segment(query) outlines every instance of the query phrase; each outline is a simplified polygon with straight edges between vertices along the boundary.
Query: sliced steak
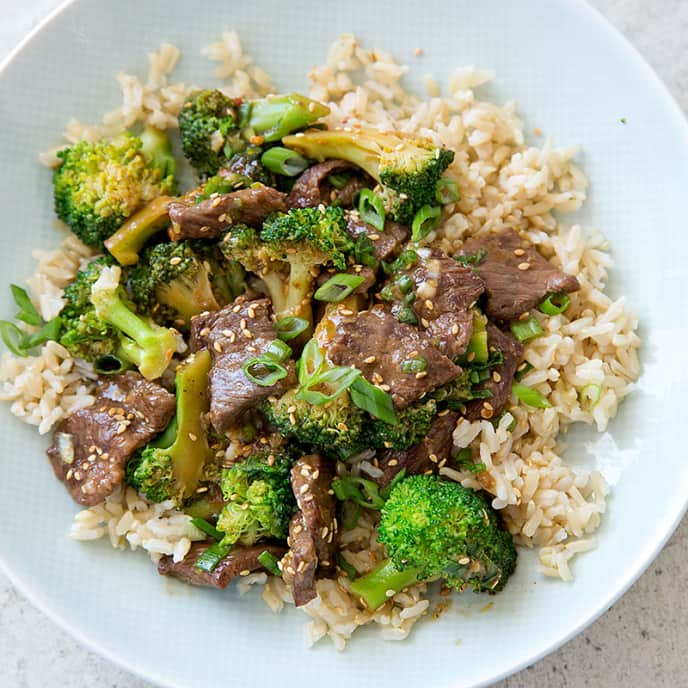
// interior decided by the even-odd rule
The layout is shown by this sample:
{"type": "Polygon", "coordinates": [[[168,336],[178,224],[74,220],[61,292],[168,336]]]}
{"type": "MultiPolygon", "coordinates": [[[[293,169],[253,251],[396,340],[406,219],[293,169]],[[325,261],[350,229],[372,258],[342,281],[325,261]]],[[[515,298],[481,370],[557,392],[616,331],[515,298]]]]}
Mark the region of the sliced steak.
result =
{"type": "Polygon", "coordinates": [[[251,226],[260,226],[267,215],[273,212],[286,210],[285,195],[273,188],[259,184],[247,188],[209,198],[195,205],[179,201],[172,201],[168,206],[172,226],[169,231],[170,239],[177,240],[203,238],[214,238],[218,236],[231,225],[241,223],[251,226]]]}
{"type": "Polygon", "coordinates": [[[313,165],[302,173],[296,180],[287,199],[287,207],[292,208],[316,207],[321,204],[329,205],[338,200],[343,207],[351,207],[355,193],[361,189],[372,185],[372,182],[363,179],[360,175],[352,176],[340,190],[336,188],[330,183],[328,176],[359,169],[351,163],[341,160],[334,159],[313,165]]]}
{"type": "Polygon", "coordinates": [[[401,469],[406,469],[406,475],[422,474],[428,471],[434,472],[449,459],[453,445],[452,435],[459,417],[458,413],[451,411],[446,411],[436,417],[426,437],[417,445],[405,451],[388,451],[379,457],[379,466],[385,473],[376,481],[382,486],[388,485],[401,469]]]}
{"type": "Polygon", "coordinates": [[[474,269],[484,282],[487,297],[486,304],[486,314],[492,319],[505,321],[514,319],[538,304],[549,294],[562,292],[569,293],[580,289],[577,278],[561,271],[541,255],[531,244],[520,237],[515,231],[509,229],[498,233],[470,239],[460,248],[459,256],[474,256],[476,261],[474,269]]]}
{"type": "Polygon", "coordinates": [[[402,247],[409,237],[409,232],[406,227],[390,220],[386,221],[383,232],[378,231],[375,227],[363,221],[357,211],[352,211],[347,214],[347,231],[353,239],[357,239],[361,236],[368,236],[372,244],[374,258],[378,260],[389,260],[397,256],[401,251],[402,247]]]}
{"type": "Polygon", "coordinates": [[[221,559],[213,571],[209,573],[195,568],[196,560],[213,544],[208,542],[194,542],[186,556],[180,561],[175,563],[172,556],[163,556],[158,563],[158,570],[159,574],[176,578],[181,581],[192,585],[218,588],[222,589],[226,588],[230,581],[244,572],[249,572],[264,569],[257,558],[266,550],[279,559],[283,556],[286,549],[284,546],[270,543],[258,544],[247,547],[236,547],[221,559]]]}
{"type": "Polygon", "coordinates": [[[290,549],[280,563],[283,581],[291,588],[294,601],[296,606],[301,606],[309,602],[316,597],[316,574],[318,563],[314,538],[306,529],[304,516],[301,512],[297,512],[290,521],[290,533],[288,541],[290,545],[290,549]]]}
{"type": "Polygon", "coordinates": [[[62,481],[75,501],[86,506],[98,504],[111,494],[123,481],[125,465],[133,453],[165,429],[175,411],[175,397],[157,383],[148,381],[134,371],[99,379],[93,405],[76,411],[70,416],[59,422],[54,433],[53,443],[47,452],[57,478],[62,481]]]}
{"type": "Polygon", "coordinates": [[[256,406],[267,396],[280,394],[295,383],[293,362],[288,363],[289,375],[272,386],[260,386],[248,379],[242,369],[245,362],[266,352],[270,344],[277,338],[270,317],[270,302],[266,299],[249,300],[242,296],[219,311],[208,312],[192,318],[190,346],[193,352],[206,347],[211,351],[213,361],[209,377],[210,391],[210,421],[217,432],[224,433],[229,429],[235,419],[248,409],[256,406]]]}
{"type": "Polygon", "coordinates": [[[450,381],[462,373],[461,369],[435,347],[417,328],[399,322],[391,313],[381,306],[376,306],[371,309],[337,319],[336,329],[327,348],[327,354],[335,365],[354,366],[360,369],[368,381],[378,385],[388,385],[396,410],[401,410],[431,390],[450,381]],[[424,373],[402,372],[401,363],[417,356],[425,358],[427,365],[424,373]]]}
{"type": "Polygon", "coordinates": [[[478,385],[477,389],[488,390],[493,394],[489,399],[478,399],[467,402],[465,416],[470,420],[479,420],[492,418],[501,412],[510,396],[514,375],[523,358],[523,345],[511,336],[503,332],[492,323],[488,323],[487,327],[488,341],[488,348],[492,351],[500,351],[503,356],[503,362],[499,365],[492,369],[492,376],[478,385]]]}

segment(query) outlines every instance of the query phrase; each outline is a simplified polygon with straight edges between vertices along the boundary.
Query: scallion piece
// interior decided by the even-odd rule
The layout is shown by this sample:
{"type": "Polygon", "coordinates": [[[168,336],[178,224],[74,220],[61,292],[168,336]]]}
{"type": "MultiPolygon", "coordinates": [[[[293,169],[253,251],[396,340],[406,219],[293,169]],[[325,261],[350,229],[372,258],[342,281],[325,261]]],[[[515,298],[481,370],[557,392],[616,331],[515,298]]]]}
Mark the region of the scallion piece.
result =
{"type": "Polygon", "coordinates": [[[42,326],[40,330],[26,337],[25,346],[28,349],[35,347],[50,341],[55,341],[58,339],[62,326],[62,319],[58,316],[42,326]]]}
{"type": "Polygon", "coordinates": [[[0,337],[8,349],[14,354],[21,357],[28,357],[28,351],[25,347],[26,335],[17,325],[9,321],[0,321],[0,337]]]}
{"type": "Polygon", "coordinates": [[[275,330],[279,339],[283,341],[289,341],[299,336],[309,328],[310,324],[308,320],[295,316],[288,316],[278,321],[275,326],[275,330]]]}
{"type": "Polygon", "coordinates": [[[324,284],[315,291],[314,298],[319,301],[332,302],[338,302],[349,296],[351,293],[363,283],[364,278],[358,275],[354,275],[346,273],[338,273],[332,277],[324,284]]]}
{"type": "Polygon", "coordinates": [[[232,549],[232,545],[229,545],[220,541],[207,548],[197,559],[194,565],[196,568],[207,573],[212,573],[219,563],[232,549]]]}
{"type": "Polygon", "coordinates": [[[341,553],[336,553],[336,563],[339,568],[345,573],[350,580],[354,580],[358,577],[358,573],[356,569],[348,562],[344,558],[341,553]]]}
{"type": "Polygon", "coordinates": [[[555,293],[549,295],[539,304],[538,309],[543,313],[549,316],[557,315],[562,313],[567,309],[570,304],[570,297],[564,293],[555,293]]]}
{"type": "Polygon", "coordinates": [[[11,284],[10,287],[14,300],[19,309],[15,318],[33,326],[38,326],[42,324],[42,318],[33,304],[26,290],[17,285],[11,284]]]}
{"type": "Polygon", "coordinates": [[[518,341],[525,343],[541,336],[545,333],[538,321],[533,315],[526,320],[514,322],[510,326],[511,332],[518,341]]]}
{"type": "Polygon", "coordinates": [[[294,150],[277,146],[269,149],[264,152],[261,157],[261,162],[265,168],[277,174],[290,177],[296,176],[305,170],[308,166],[308,161],[294,150]]]}
{"type": "Polygon", "coordinates": [[[427,369],[427,361],[423,356],[419,356],[414,358],[403,360],[400,367],[402,372],[407,373],[416,373],[424,371],[427,369]]]}
{"type": "Polygon", "coordinates": [[[383,500],[387,500],[390,496],[392,491],[396,486],[399,483],[403,480],[406,475],[406,468],[402,468],[384,488],[380,489],[379,493],[383,500]]]}
{"type": "Polygon", "coordinates": [[[515,382],[512,386],[512,391],[518,399],[527,405],[537,408],[547,408],[551,407],[551,403],[537,390],[515,382]]]}
{"type": "Polygon", "coordinates": [[[351,178],[351,175],[347,173],[341,173],[337,174],[332,174],[327,177],[327,180],[335,189],[340,190],[344,188],[351,178]]]}
{"type": "Polygon", "coordinates": [[[253,357],[246,361],[242,367],[245,376],[255,384],[266,387],[271,386],[288,375],[287,369],[279,362],[269,355],[265,355],[257,357],[253,357]]]}
{"type": "Polygon", "coordinates": [[[275,576],[281,577],[282,573],[278,565],[278,558],[268,550],[264,550],[257,558],[258,562],[271,574],[275,576]]]}
{"type": "Polygon", "coordinates": [[[386,213],[384,203],[381,198],[370,189],[362,189],[359,196],[358,203],[359,214],[362,220],[379,231],[383,231],[385,222],[386,213]]]}
{"type": "Polygon", "coordinates": [[[407,295],[413,291],[414,285],[414,281],[409,275],[405,274],[401,274],[395,281],[395,283],[398,287],[402,294],[407,295]]]}
{"type": "Polygon", "coordinates": [[[355,476],[348,476],[333,480],[331,484],[331,488],[336,498],[340,501],[349,500],[363,507],[378,510],[384,505],[384,499],[380,496],[378,485],[371,480],[355,476]]]}
{"type": "Polygon", "coordinates": [[[271,342],[263,356],[269,356],[281,363],[289,359],[292,353],[292,348],[280,339],[276,339],[271,342]]]}
{"type": "Polygon", "coordinates": [[[317,341],[311,338],[303,348],[301,357],[297,366],[298,380],[300,385],[304,385],[318,373],[324,361],[324,356],[317,341]]]}
{"type": "Polygon", "coordinates": [[[400,322],[405,324],[414,325],[418,325],[418,319],[413,309],[407,306],[394,305],[391,311],[393,316],[400,322]]]}
{"type": "Polygon", "coordinates": [[[221,531],[217,530],[211,523],[204,519],[199,517],[196,517],[191,519],[192,524],[199,530],[219,542],[223,539],[224,535],[221,531]]]}
{"type": "Polygon", "coordinates": [[[514,377],[518,383],[532,370],[534,366],[527,361],[525,361],[519,365],[515,373],[514,377]]]}
{"type": "Polygon", "coordinates": [[[375,269],[378,267],[378,261],[375,256],[375,251],[373,243],[367,234],[361,233],[356,240],[353,252],[354,260],[357,265],[363,265],[375,269]]]}
{"type": "Polygon", "coordinates": [[[596,384],[588,384],[583,387],[580,392],[579,395],[580,404],[583,409],[587,411],[592,411],[599,402],[601,398],[602,389],[600,385],[596,384]]]}
{"type": "Polygon", "coordinates": [[[93,364],[95,372],[106,375],[123,373],[131,366],[114,354],[105,354],[105,355],[98,357],[93,364]]]}
{"type": "Polygon", "coordinates": [[[395,426],[399,424],[399,420],[395,414],[392,399],[388,393],[372,384],[361,375],[353,383],[350,388],[351,401],[358,407],[369,413],[382,421],[395,426]]]}
{"type": "Polygon", "coordinates": [[[460,195],[456,181],[447,177],[443,177],[438,180],[436,187],[435,198],[439,204],[445,205],[460,200],[460,195]]]}
{"type": "Polygon", "coordinates": [[[339,366],[323,370],[302,384],[296,394],[296,398],[307,402],[313,405],[323,405],[333,400],[345,391],[350,388],[352,384],[361,374],[359,370],[349,367],[339,366]]]}
{"type": "Polygon", "coordinates": [[[465,358],[466,362],[472,364],[472,367],[476,367],[480,364],[486,364],[489,359],[488,337],[486,328],[487,318],[476,310],[473,311],[473,330],[466,351],[465,358]]]}
{"type": "Polygon", "coordinates": [[[441,208],[437,206],[424,205],[415,215],[412,222],[412,240],[417,243],[427,236],[430,232],[436,228],[439,223],[441,214],[441,208]]]}

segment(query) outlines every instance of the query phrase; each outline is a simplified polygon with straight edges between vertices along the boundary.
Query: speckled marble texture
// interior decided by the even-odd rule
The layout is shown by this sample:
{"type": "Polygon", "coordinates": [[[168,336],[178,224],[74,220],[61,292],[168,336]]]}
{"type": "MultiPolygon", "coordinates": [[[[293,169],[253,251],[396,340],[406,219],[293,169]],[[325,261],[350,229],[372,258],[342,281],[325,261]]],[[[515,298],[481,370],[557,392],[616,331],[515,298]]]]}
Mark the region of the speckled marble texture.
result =
{"type": "MultiPolygon", "coordinates": [[[[688,616],[688,597],[685,593],[685,562],[688,558],[688,519],[684,521],[653,565],[626,595],[589,629],[555,653],[511,678],[496,684],[494,688],[614,688],[618,686],[629,688],[677,688],[688,685],[688,632],[685,621],[688,616]]],[[[151,684],[136,678],[82,647],[22,598],[5,577],[0,574],[0,688],[152,688],[151,684]]],[[[688,111],[688,0],[592,0],[592,4],[604,13],[640,50],[667,84],[683,108],[688,111]]],[[[48,12],[58,4],[57,0],[0,0],[0,60],[48,12]]]]}

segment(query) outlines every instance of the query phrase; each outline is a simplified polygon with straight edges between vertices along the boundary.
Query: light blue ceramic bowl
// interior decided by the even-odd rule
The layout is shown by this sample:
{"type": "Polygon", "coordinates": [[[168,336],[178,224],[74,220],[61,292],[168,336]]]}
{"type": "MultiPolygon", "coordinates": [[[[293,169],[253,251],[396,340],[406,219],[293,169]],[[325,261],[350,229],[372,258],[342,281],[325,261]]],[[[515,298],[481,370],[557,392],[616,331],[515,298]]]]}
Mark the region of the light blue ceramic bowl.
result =
{"type": "MultiPolygon", "coordinates": [[[[118,92],[111,75],[119,69],[145,71],[145,54],[167,40],[184,51],[177,75],[188,82],[212,84],[212,67],[198,52],[226,27],[239,30],[249,51],[283,89],[304,89],[308,68],[322,60],[329,43],[343,32],[355,32],[369,45],[379,45],[414,65],[412,85],[429,70],[442,79],[458,65],[474,64],[496,70],[498,77],[483,93],[499,102],[515,97],[529,129],[538,126],[560,143],[582,143],[581,161],[592,182],[590,198],[580,219],[604,229],[617,262],[610,291],[626,295],[642,322],[644,373],[635,391],[602,441],[588,433],[573,434],[567,457],[574,466],[603,465],[616,480],[597,548],[575,563],[576,582],[567,584],[541,578],[533,556],[522,556],[517,575],[487,613],[478,612],[486,600],[463,596],[438,622],[425,621],[405,643],[383,642],[374,630],[359,631],[342,655],[326,642],[311,650],[304,649],[303,616],[294,610],[274,617],[255,594],[240,598],[234,589],[221,593],[184,587],[157,576],[145,553],[121,554],[104,543],[82,544],[69,540],[67,530],[76,508],[54,477],[43,454],[46,442],[3,409],[0,418],[4,450],[0,486],[0,563],[17,586],[38,606],[87,645],[137,674],[169,687],[279,686],[290,688],[421,685],[425,688],[480,686],[533,662],[583,629],[628,588],[658,552],[683,514],[688,494],[688,463],[685,456],[685,353],[688,349],[686,193],[688,186],[688,127],[679,109],[647,65],[617,32],[584,3],[573,0],[410,2],[350,0],[345,3],[184,1],[178,0],[76,0],[55,14],[18,49],[0,72],[0,204],[3,210],[0,256],[3,284],[22,280],[32,272],[31,249],[57,244],[52,218],[50,174],[36,163],[36,152],[54,145],[65,121],[72,115],[94,121],[118,103],[118,92]],[[417,45],[425,49],[422,60],[412,57],[417,45]]],[[[6,289],[1,288],[0,313],[11,313],[6,289]]]]}

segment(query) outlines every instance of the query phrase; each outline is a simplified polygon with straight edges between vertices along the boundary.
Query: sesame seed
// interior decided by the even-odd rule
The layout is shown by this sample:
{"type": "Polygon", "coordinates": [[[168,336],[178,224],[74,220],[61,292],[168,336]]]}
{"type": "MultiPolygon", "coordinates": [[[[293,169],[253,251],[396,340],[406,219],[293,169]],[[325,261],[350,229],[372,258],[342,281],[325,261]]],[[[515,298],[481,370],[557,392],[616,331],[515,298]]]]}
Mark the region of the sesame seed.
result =
{"type": "Polygon", "coordinates": [[[196,492],[200,494],[208,491],[210,489],[206,486],[202,486],[197,489],[196,492]]]}
{"type": "Polygon", "coordinates": [[[223,335],[227,337],[231,336],[232,332],[232,331],[228,329],[224,329],[222,332],[223,335]]]}
{"type": "Polygon", "coordinates": [[[210,328],[206,326],[207,327],[205,327],[201,329],[199,334],[203,337],[204,337],[208,336],[210,332],[210,328]]]}
{"type": "Polygon", "coordinates": [[[496,371],[493,371],[492,376],[492,380],[493,378],[494,382],[498,383],[500,382],[502,378],[500,374],[496,371]]]}
{"type": "Polygon", "coordinates": [[[391,467],[398,465],[398,460],[396,459],[391,459],[388,463],[387,465],[391,467]]]}
{"type": "Polygon", "coordinates": [[[175,256],[169,260],[169,263],[172,265],[177,265],[181,263],[182,261],[181,257],[177,256],[175,256]]]}
{"type": "Polygon", "coordinates": [[[470,563],[470,558],[468,557],[463,557],[457,561],[461,565],[466,565],[470,563]]]}
{"type": "Polygon", "coordinates": [[[238,313],[241,309],[241,305],[235,305],[232,310],[233,313],[238,313]]]}
{"type": "Polygon", "coordinates": [[[344,422],[340,422],[337,424],[337,428],[340,430],[344,432],[348,431],[348,427],[344,422]]]}
{"type": "Polygon", "coordinates": [[[520,248],[518,248],[513,251],[514,255],[519,256],[519,257],[524,255],[525,254],[525,250],[520,248]]]}
{"type": "Polygon", "coordinates": [[[413,350],[408,354],[409,358],[417,357],[419,354],[420,353],[416,350],[413,350]]]}
{"type": "Polygon", "coordinates": [[[475,352],[471,351],[467,356],[467,360],[468,362],[472,362],[475,358],[475,352]]]}
{"type": "Polygon", "coordinates": [[[423,53],[422,49],[418,47],[418,48],[415,49],[414,53],[416,57],[420,57],[423,53]]]}
{"type": "Polygon", "coordinates": [[[306,562],[303,560],[298,563],[296,570],[299,574],[300,573],[304,570],[306,566],[306,562]]]}
{"type": "Polygon", "coordinates": [[[308,493],[303,499],[304,502],[309,502],[313,500],[314,499],[314,495],[312,493],[308,493]]]}
{"type": "Polygon", "coordinates": [[[439,462],[438,467],[440,468],[444,467],[447,462],[447,461],[446,457],[439,462]]]}
{"type": "Polygon", "coordinates": [[[235,332],[230,332],[230,335],[228,335],[229,341],[230,343],[234,343],[236,340],[236,336],[237,336],[235,332]]]}
{"type": "Polygon", "coordinates": [[[425,306],[428,310],[433,311],[434,309],[434,304],[428,298],[425,302],[425,306]]]}
{"type": "Polygon", "coordinates": [[[116,431],[116,434],[121,434],[125,432],[127,428],[127,424],[125,422],[121,422],[118,427],[116,431]]]}
{"type": "Polygon", "coordinates": [[[198,437],[193,433],[189,432],[188,435],[189,439],[194,442],[197,441],[198,437]]]}
{"type": "Polygon", "coordinates": [[[247,576],[250,574],[250,570],[249,569],[245,569],[241,571],[240,572],[239,576],[247,576]]]}
{"type": "Polygon", "coordinates": [[[492,405],[487,401],[484,401],[483,403],[483,407],[486,409],[491,411],[494,410],[492,405]]]}
{"type": "Polygon", "coordinates": [[[530,268],[530,264],[527,262],[523,262],[517,265],[519,270],[524,271],[528,270],[530,268]]]}
{"type": "Polygon", "coordinates": [[[255,309],[252,307],[248,307],[247,309],[247,313],[250,319],[254,319],[256,316],[255,309]]]}
{"type": "Polygon", "coordinates": [[[380,239],[380,235],[376,233],[372,233],[374,234],[369,234],[369,238],[373,241],[376,241],[380,239]]]}
{"type": "Polygon", "coordinates": [[[349,316],[353,315],[353,311],[349,309],[340,309],[340,313],[345,316],[349,316]]]}
{"type": "Polygon", "coordinates": [[[427,319],[423,318],[421,319],[421,323],[424,328],[428,328],[429,326],[429,322],[427,319]]]}
{"type": "Polygon", "coordinates": [[[428,457],[431,462],[436,463],[438,462],[438,458],[436,454],[432,453],[428,455],[428,457]]]}
{"type": "Polygon", "coordinates": [[[250,330],[246,329],[242,329],[242,333],[245,338],[248,339],[252,339],[253,337],[253,335],[250,330]]]}
{"type": "Polygon", "coordinates": [[[388,589],[385,593],[386,597],[390,598],[394,596],[396,593],[396,591],[392,589],[388,589]]]}
{"type": "Polygon", "coordinates": [[[379,385],[380,389],[381,389],[386,392],[389,392],[391,388],[388,384],[387,384],[384,383],[379,385]]]}
{"type": "Polygon", "coordinates": [[[308,484],[304,484],[299,488],[299,492],[300,494],[304,494],[309,490],[309,486],[308,484]]]}
{"type": "Polygon", "coordinates": [[[371,364],[375,362],[376,360],[376,356],[372,355],[364,359],[364,363],[369,364],[371,364]]]}
{"type": "Polygon", "coordinates": [[[456,324],[454,324],[451,329],[452,334],[456,336],[459,332],[459,326],[456,324]]]}
{"type": "Polygon", "coordinates": [[[69,469],[66,476],[66,479],[69,480],[72,478],[73,474],[73,469],[69,469]]]}
{"type": "Polygon", "coordinates": [[[216,352],[220,353],[222,352],[222,348],[219,342],[214,342],[213,347],[214,348],[216,352]]]}
{"type": "Polygon", "coordinates": [[[417,379],[421,379],[427,376],[428,372],[426,371],[420,371],[415,374],[415,378],[417,379]]]}
{"type": "Polygon", "coordinates": [[[329,529],[327,526],[323,526],[322,530],[321,531],[321,537],[322,539],[326,538],[327,535],[329,531],[329,529]]]}
{"type": "Polygon", "coordinates": [[[295,412],[297,409],[295,405],[292,405],[288,407],[287,412],[291,414],[291,413],[295,413],[295,412]]]}
{"type": "Polygon", "coordinates": [[[74,474],[74,476],[75,480],[80,481],[81,479],[81,475],[79,471],[76,471],[74,474]]]}
{"type": "Polygon", "coordinates": [[[438,417],[442,417],[447,415],[449,413],[449,409],[445,409],[437,413],[438,417]]]}
{"type": "Polygon", "coordinates": [[[489,409],[483,408],[480,413],[481,417],[485,419],[490,419],[493,415],[493,411],[489,409]]]}
{"type": "Polygon", "coordinates": [[[264,142],[265,138],[264,137],[259,135],[254,135],[256,136],[251,136],[249,140],[254,145],[260,145],[264,142]]]}

